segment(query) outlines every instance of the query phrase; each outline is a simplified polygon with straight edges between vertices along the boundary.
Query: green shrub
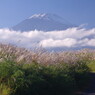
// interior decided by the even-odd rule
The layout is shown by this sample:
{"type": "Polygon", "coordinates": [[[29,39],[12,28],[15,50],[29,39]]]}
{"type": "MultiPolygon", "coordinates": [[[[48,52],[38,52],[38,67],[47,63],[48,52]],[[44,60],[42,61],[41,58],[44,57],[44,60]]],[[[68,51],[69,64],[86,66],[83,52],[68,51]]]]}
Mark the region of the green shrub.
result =
{"type": "Polygon", "coordinates": [[[91,61],[86,65],[90,68],[91,72],[95,72],[95,60],[93,60],[91,61]]]}
{"type": "Polygon", "coordinates": [[[11,90],[10,87],[9,87],[4,84],[0,84],[0,95],[10,95],[11,94],[11,90]]]}
{"type": "Polygon", "coordinates": [[[72,93],[76,88],[76,87],[80,87],[82,86],[81,84],[85,83],[85,81],[87,77],[88,71],[89,73],[89,69],[86,64],[87,63],[81,62],[79,62],[75,64],[67,64],[63,63],[57,64],[47,65],[43,64],[39,64],[35,62],[34,62],[30,64],[18,64],[14,62],[10,61],[5,61],[0,63],[0,86],[2,83],[3,90],[0,92],[4,93],[5,92],[9,94],[0,94],[1,95],[71,95],[72,93]]]}
{"type": "Polygon", "coordinates": [[[81,89],[88,83],[89,79],[89,74],[90,70],[86,63],[87,62],[81,61],[80,61],[76,64],[75,65],[75,79],[77,88],[81,88],[81,89]]]}

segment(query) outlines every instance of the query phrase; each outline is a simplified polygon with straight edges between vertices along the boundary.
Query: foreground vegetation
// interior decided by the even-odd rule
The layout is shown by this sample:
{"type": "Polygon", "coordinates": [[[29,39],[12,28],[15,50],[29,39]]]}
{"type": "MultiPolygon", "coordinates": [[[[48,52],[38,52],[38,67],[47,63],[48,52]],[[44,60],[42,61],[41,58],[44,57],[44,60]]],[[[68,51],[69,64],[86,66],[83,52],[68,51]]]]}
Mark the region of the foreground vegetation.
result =
{"type": "Polygon", "coordinates": [[[95,54],[94,50],[86,50],[67,52],[47,52],[44,50],[37,50],[31,51],[21,48],[14,47],[9,45],[5,45],[1,44],[0,47],[0,95],[74,95],[74,93],[76,90],[81,88],[85,86],[89,80],[89,76],[88,75],[90,71],[91,65],[89,65],[90,63],[95,61],[94,57],[95,57],[94,53],[95,54]]]}

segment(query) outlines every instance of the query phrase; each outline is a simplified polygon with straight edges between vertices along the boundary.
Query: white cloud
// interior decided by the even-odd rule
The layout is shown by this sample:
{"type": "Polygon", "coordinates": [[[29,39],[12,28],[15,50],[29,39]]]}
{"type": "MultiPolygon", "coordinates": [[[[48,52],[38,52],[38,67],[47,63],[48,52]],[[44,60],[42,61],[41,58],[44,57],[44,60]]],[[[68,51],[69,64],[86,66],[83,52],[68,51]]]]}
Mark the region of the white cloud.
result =
{"type": "Polygon", "coordinates": [[[73,47],[77,47],[75,48],[79,47],[86,46],[84,47],[89,46],[95,47],[95,28],[87,30],[83,28],[78,28],[78,27],[76,28],[70,28],[66,30],[60,31],[48,31],[50,32],[39,31],[35,30],[35,31],[22,32],[14,31],[7,29],[0,29],[0,41],[1,43],[5,43],[14,44],[14,45],[24,47],[29,48],[37,46],[41,46],[46,48],[49,47],[53,47],[51,48],[58,47],[64,47],[68,48],[73,47]]]}
{"type": "Polygon", "coordinates": [[[88,41],[87,45],[91,46],[95,46],[95,39],[92,39],[88,41]]]}
{"type": "Polygon", "coordinates": [[[42,40],[40,43],[41,46],[46,47],[71,47],[75,45],[77,41],[75,39],[69,38],[65,38],[67,39],[60,40],[56,40],[50,39],[42,40]]]}

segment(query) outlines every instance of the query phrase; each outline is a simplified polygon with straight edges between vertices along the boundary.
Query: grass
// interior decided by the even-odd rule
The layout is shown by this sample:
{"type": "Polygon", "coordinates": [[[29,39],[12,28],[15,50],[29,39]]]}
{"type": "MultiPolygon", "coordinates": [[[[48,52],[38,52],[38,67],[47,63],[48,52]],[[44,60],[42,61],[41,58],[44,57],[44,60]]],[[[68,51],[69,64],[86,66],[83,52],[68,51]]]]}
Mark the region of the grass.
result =
{"type": "Polygon", "coordinates": [[[88,63],[87,66],[92,70],[90,71],[95,73],[95,59],[94,61],[90,61],[89,65],[88,63]]]}
{"type": "Polygon", "coordinates": [[[4,84],[0,84],[0,95],[10,95],[11,93],[11,89],[7,86],[4,84]]]}
{"type": "Polygon", "coordinates": [[[86,49],[77,51],[61,52],[50,52],[42,50],[27,50],[23,48],[20,48],[9,45],[5,45],[1,44],[0,47],[0,95],[71,95],[77,89],[79,89],[83,87],[88,81],[88,75],[90,71],[90,68],[94,73],[95,69],[95,64],[94,66],[95,60],[95,51],[86,49]]]}
{"type": "Polygon", "coordinates": [[[85,65],[87,64],[82,63],[70,64],[64,63],[48,65],[43,64],[39,64],[35,62],[34,62],[30,64],[18,64],[12,61],[5,61],[0,63],[0,82],[2,85],[1,91],[0,95],[32,95],[30,94],[35,95],[72,95],[72,94],[77,88],[81,88],[85,83],[87,79],[88,76],[87,75],[89,71],[89,68],[85,65]],[[10,93],[8,94],[1,94],[3,93],[10,93]],[[11,93],[10,91],[11,88],[11,93]]]}

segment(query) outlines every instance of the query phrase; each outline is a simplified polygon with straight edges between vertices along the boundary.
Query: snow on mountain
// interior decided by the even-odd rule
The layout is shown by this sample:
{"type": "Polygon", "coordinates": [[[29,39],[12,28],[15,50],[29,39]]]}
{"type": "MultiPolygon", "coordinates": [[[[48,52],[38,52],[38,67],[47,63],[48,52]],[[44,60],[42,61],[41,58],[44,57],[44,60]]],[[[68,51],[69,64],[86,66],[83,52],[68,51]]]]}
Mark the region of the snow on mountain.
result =
{"type": "Polygon", "coordinates": [[[41,18],[46,17],[46,16],[45,12],[44,14],[35,14],[30,17],[29,18],[29,19],[36,18],[41,18]]]}
{"type": "Polygon", "coordinates": [[[38,30],[45,31],[49,31],[60,30],[64,30],[68,28],[74,27],[75,26],[71,24],[67,21],[61,17],[54,14],[47,14],[43,13],[45,14],[35,14],[28,18],[16,25],[12,27],[12,29],[18,31],[23,31],[21,32],[26,31],[38,30]]]}

